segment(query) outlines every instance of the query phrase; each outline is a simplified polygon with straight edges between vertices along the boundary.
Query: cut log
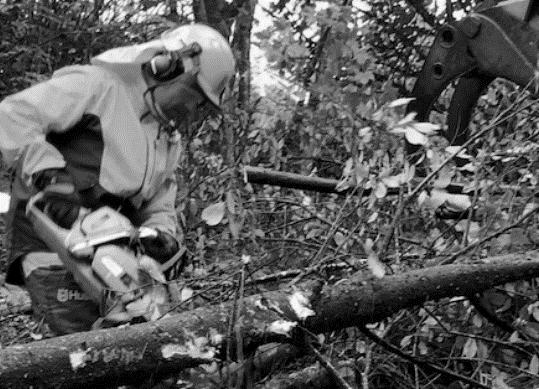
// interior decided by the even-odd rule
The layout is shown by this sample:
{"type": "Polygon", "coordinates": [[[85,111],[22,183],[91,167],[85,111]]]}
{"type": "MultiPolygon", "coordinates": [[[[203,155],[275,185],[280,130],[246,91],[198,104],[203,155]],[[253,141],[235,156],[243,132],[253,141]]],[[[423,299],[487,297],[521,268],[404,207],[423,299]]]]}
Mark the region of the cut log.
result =
{"type": "MultiPolygon", "coordinates": [[[[225,360],[223,350],[227,349],[227,330],[233,303],[224,303],[179,314],[154,322],[76,334],[0,349],[0,388],[57,387],[97,388],[132,383],[148,377],[161,378],[197,365],[211,365],[216,360],[225,360]]],[[[539,252],[500,256],[487,263],[468,265],[449,265],[429,268],[383,278],[366,280],[364,275],[358,274],[329,287],[315,287],[313,283],[306,283],[302,289],[270,292],[245,298],[242,322],[243,343],[246,356],[261,344],[293,340],[295,326],[299,323],[313,333],[327,332],[361,324],[376,322],[402,309],[445,297],[474,294],[498,285],[521,279],[529,279],[539,276],[539,252]]]]}

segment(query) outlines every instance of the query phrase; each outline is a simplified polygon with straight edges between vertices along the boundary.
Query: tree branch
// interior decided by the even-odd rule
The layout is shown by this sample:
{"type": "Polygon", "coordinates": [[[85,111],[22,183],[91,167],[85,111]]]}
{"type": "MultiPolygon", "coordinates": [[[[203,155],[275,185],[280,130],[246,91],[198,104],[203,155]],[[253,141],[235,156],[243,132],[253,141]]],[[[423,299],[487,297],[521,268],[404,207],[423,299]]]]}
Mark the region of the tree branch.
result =
{"type": "Polygon", "coordinates": [[[429,13],[424,6],[424,1],[422,0],[406,0],[407,3],[422,17],[425,22],[431,26],[431,27],[436,28],[438,24],[436,20],[435,16],[429,13]]]}

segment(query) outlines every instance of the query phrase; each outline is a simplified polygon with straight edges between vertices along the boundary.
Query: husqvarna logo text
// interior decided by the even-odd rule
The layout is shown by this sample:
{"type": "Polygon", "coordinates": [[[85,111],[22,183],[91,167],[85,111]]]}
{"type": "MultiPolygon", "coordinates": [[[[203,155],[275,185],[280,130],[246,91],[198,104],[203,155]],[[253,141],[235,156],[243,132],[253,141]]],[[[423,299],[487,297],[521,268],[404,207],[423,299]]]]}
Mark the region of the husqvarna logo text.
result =
{"type": "Polygon", "coordinates": [[[57,299],[59,302],[76,301],[81,301],[90,300],[89,296],[85,293],[78,290],[63,288],[61,288],[57,290],[57,299]]]}

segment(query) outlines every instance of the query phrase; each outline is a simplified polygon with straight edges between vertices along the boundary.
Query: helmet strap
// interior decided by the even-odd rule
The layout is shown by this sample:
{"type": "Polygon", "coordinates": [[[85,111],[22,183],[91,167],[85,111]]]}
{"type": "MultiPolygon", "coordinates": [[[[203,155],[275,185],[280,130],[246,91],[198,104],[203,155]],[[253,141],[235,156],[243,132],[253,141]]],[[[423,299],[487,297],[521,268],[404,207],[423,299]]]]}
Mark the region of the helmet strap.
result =
{"type": "Polygon", "coordinates": [[[141,120],[149,114],[153,116],[159,124],[160,128],[164,130],[167,134],[171,135],[178,131],[178,127],[176,121],[167,117],[162,110],[155,98],[155,90],[160,84],[148,87],[143,94],[144,99],[148,106],[149,112],[145,113],[141,118],[141,120]]]}

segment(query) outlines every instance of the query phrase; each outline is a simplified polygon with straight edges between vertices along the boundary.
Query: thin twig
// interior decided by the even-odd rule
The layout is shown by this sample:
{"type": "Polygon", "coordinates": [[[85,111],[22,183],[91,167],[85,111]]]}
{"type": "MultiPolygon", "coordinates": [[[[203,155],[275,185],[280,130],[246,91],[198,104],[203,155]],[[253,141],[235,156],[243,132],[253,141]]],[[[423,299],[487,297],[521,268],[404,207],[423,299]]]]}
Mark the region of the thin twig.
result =
{"type": "Polygon", "coordinates": [[[339,373],[333,365],[313,346],[311,342],[307,341],[306,346],[309,351],[312,352],[315,357],[318,361],[327,371],[332,377],[335,381],[338,387],[342,389],[352,389],[352,387],[341,377],[339,373]]]}
{"type": "Polygon", "coordinates": [[[229,369],[232,359],[232,354],[233,349],[232,342],[235,325],[238,302],[239,288],[236,290],[234,302],[232,307],[227,330],[226,358],[227,363],[226,370],[226,381],[225,383],[229,389],[232,389],[232,382],[228,379],[231,377],[229,369]]]}
{"type": "Polygon", "coordinates": [[[372,347],[368,347],[365,356],[365,365],[363,370],[361,373],[361,375],[362,389],[369,389],[369,381],[368,379],[371,366],[372,358],[372,347]]]}
{"type": "Polygon", "coordinates": [[[421,358],[414,357],[405,353],[396,347],[379,337],[363,325],[358,327],[363,334],[370,339],[392,353],[412,363],[429,369],[449,377],[469,384],[473,387],[487,389],[490,388],[474,380],[452,371],[443,368],[428,361],[421,358]]]}
{"type": "Polygon", "coordinates": [[[453,263],[456,259],[464,254],[477,247],[482,245],[487,242],[497,237],[514,228],[519,227],[522,223],[535,214],[539,212],[539,206],[537,206],[532,209],[524,213],[517,221],[510,225],[505,227],[490,235],[465,247],[449,257],[436,264],[439,265],[444,265],[453,263]]]}
{"type": "Polygon", "coordinates": [[[237,361],[241,367],[238,374],[239,382],[247,384],[246,379],[247,378],[246,371],[250,367],[249,364],[244,364],[245,359],[243,351],[244,347],[243,341],[242,326],[242,314],[244,298],[245,274],[245,264],[244,264],[240,273],[239,279],[238,294],[239,294],[236,315],[236,320],[234,326],[234,331],[236,339],[237,361]]]}

